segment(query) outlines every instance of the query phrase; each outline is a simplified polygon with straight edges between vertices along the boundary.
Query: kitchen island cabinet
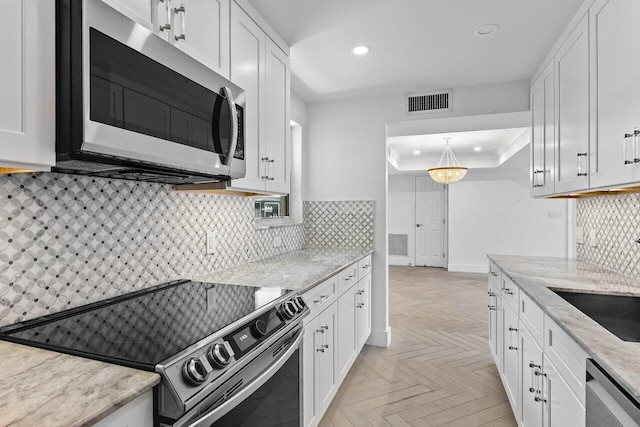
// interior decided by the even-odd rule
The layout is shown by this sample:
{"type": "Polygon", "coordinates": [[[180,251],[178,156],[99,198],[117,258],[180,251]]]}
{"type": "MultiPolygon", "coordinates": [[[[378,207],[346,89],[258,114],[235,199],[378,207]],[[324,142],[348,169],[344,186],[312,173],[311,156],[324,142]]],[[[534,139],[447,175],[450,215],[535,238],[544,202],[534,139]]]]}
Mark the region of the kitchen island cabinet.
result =
{"type": "MultiPolygon", "coordinates": [[[[593,359],[633,399],[640,401],[640,376],[635,368],[640,357],[640,350],[634,342],[623,341],[558,295],[553,290],[561,290],[577,292],[634,295],[640,295],[640,280],[625,276],[583,261],[561,258],[498,256],[491,255],[490,265],[501,270],[499,274],[511,280],[510,291],[518,287],[518,334],[519,372],[520,413],[513,408],[520,426],[584,426],[586,422],[586,374],[587,358],[593,359]]],[[[512,383],[501,371],[501,377],[506,387],[512,383]]],[[[497,297],[504,304],[505,293],[501,292],[497,297]]],[[[503,346],[504,353],[509,344],[505,342],[503,346]]],[[[496,364],[505,363],[496,359],[496,364]]]]}

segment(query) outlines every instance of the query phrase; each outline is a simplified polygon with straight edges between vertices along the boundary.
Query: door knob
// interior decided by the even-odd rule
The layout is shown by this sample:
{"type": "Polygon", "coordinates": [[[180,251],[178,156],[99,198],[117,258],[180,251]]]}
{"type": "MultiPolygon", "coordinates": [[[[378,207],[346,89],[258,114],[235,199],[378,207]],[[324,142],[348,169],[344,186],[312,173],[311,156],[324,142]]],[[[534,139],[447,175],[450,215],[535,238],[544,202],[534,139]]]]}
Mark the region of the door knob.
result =
{"type": "Polygon", "coordinates": [[[416,228],[417,226],[418,228],[424,225],[422,224],[416,224],[416,228]]]}

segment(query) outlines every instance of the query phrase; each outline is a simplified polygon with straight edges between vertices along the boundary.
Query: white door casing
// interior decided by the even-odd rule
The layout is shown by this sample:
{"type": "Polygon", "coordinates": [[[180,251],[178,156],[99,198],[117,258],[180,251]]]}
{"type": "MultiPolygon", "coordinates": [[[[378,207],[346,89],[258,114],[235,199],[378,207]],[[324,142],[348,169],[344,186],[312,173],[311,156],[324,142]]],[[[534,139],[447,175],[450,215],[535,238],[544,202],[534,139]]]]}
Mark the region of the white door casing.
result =
{"type": "Polygon", "coordinates": [[[415,176],[415,266],[444,267],[444,228],[445,210],[444,201],[445,185],[437,183],[430,178],[430,176],[415,176]]]}

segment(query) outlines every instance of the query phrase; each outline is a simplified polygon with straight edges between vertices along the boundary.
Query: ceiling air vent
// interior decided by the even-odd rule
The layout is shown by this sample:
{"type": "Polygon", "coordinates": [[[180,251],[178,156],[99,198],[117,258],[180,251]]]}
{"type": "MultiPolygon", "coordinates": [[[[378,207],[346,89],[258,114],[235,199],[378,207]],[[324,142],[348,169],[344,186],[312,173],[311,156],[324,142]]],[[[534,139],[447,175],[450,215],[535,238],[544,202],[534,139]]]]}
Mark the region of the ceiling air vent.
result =
{"type": "Polygon", "coordinates": [[[406,114],[416,114],[451,111],[451,98],[452,90],[441,90],[439,91],[407,95],[406,110],[406,114]]]}

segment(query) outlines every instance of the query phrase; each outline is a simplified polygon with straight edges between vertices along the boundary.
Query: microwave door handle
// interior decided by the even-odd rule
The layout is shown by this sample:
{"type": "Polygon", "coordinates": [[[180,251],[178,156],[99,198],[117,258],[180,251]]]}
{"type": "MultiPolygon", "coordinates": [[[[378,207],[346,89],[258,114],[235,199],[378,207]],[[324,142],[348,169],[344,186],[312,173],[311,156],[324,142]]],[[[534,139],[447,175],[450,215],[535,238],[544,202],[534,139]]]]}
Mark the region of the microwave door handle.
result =
{"type": "Polygon", "coordinates": [[[230,112],[231,124],[231,137],[228,152],[224,154],[224,158],[222,162],[223,165],[229,165],[235,153],[238,140],[238,125],[237,112],[236,108],[235,101],[229,88],[223,86],[222,91],[229,108],[230,112]]]}

